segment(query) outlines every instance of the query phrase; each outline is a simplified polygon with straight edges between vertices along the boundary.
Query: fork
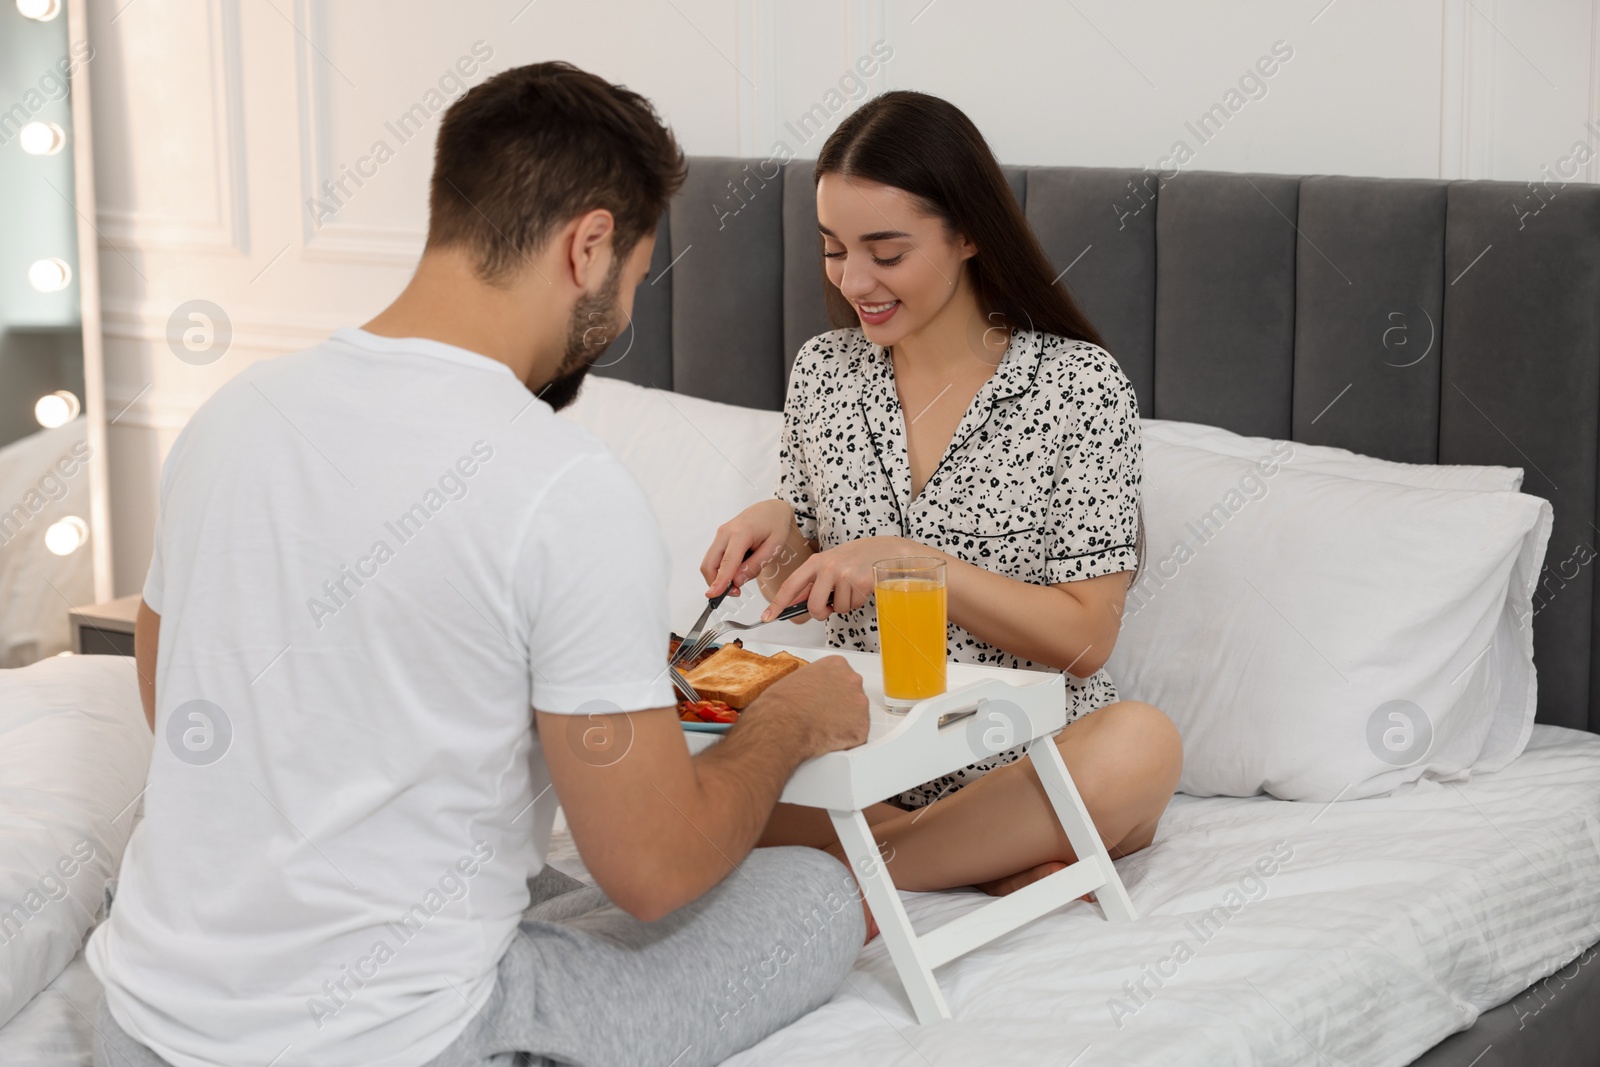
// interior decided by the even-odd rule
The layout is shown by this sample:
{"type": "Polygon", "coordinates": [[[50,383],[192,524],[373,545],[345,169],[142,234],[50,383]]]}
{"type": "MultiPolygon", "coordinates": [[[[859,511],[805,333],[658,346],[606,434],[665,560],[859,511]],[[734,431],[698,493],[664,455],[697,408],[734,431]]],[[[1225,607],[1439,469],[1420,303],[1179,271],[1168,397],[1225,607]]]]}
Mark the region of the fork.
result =
{"type": "Polygon", "coordinates": [[[810,611],[807,602],[801,602],[784,609],[771,620],[748,622],[724,621],[706,629],[701,636],[681,657],[681,662],[690,662],[711,644],[718,641],[729,632],[735,630],[747,630],[774,622],[790,620],[810,611]]]}
{"type": "Polygon", "coordinates": [[[669,665],[669,669],[674,686],[692,703],[700,703],[700,698],[698,693],[676,666],[669,665]]]}

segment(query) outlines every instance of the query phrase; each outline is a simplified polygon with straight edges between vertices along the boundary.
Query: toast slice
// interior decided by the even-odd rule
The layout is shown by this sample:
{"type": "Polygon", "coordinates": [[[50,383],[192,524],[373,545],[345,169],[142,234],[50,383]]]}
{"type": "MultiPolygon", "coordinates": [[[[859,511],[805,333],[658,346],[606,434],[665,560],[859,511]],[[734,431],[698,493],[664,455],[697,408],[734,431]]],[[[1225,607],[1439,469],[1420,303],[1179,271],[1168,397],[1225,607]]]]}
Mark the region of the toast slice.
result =
{"type": "MultiPolygon", "coordinates": [[[[687,671],[698,665],[715,653],[715,649],[710,649],[701,652],[695,656],[692,662],[676,664],[680,670],[687,671]]],[[[668,654],[669,660],[677,653],[683,639],[673,632],[669,638],[668,654]]],[[[729,644],[735,647],[742,647],[743,643],[741,638],[734,638],[729,644]]]]}
{"type": "Polygon", "coordinates": [[[732,645],[725,645],[685,674],[686,679],[703,699],[720,700],[741,711],[773,683],[804,665],[805,661],[782,650],[770,657],[732,645]]]}

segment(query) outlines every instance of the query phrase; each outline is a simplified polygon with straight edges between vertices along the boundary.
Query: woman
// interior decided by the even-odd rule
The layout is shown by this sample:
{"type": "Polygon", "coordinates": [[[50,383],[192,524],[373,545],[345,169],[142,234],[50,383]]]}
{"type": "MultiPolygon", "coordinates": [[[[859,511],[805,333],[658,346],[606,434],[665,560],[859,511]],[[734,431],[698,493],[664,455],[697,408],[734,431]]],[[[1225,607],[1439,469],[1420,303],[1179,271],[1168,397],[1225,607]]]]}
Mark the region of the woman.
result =
{"type": "MultiPolygon", "coordinates": [[[[1182,747],[1170,719],[1149,704],[1120,700],[1104,669],[1142,548],[1138,414],[1132,387],[1056,277],[980,133],[957,107],[924,93],[891,92],[862,105],[826,142],[817,165],[817,202],[831,318],[843,328],[808,341],[795,361],[787,393],[779,491],[721,526],[701,566],[711,596],[756,578],[771,604],[762,618],[804,598],[816,618],[827,618],[830,645],[877,651],[872,564],[889,557],[932,556],[947,560],[949,656],[956,661],[1064,671],[1070,723],[1054,739],[1113,858],[1147,847],[1180,775],[1182,747]]],[[[1000,752],[866,811],[896,886],[921,892],[971,884],[1000,896],[1076,861],[1029,759],[1019,747],[1000,752]]],[[[805,844],[843,854],[825,812],[779,803],[759,845],[805,844]]]]}

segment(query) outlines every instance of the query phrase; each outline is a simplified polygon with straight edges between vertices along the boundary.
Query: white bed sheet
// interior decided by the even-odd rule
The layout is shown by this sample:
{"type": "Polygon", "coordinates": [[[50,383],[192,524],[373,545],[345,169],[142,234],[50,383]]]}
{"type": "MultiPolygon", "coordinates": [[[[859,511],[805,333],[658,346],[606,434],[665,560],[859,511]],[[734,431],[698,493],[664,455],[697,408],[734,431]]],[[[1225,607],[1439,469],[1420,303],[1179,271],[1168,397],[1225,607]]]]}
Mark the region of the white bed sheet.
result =
{"type": "Polygon", "coordinates": [[[0,1064],[10,1067],[92,1067],[93,1021],[98,1014],[103,989],[88,965],[81,948],[63,972],[29,1002],[0,1032],[0,1064]]]}
{"type": "MultiPolygon", "coordinates": [[[[880,938],[866,948],[841,991],[824,1007],[728,1061],[729,1066],[826,1064],[918,1067],[999,1062],[1068,1065],[1403,1065],[1600,941],[1600,735],[1538,724],[1525,753],[1505,769],[1458,786],[1426,782],[1402,795],[1326,805],[1255,799],[1175,797],[1152,847],[1117,863],[1142,918],[1134,925],[1109,925],[1092,905],[1077,902],[938,970],[955,1019],[918,1028],[880,938]],[[1230,888],[1245,902],[1202,942],[1189,924],[1226,899],[1230,888]],[[1282,841],[1294,852],[1257,892],[1245,876],[1282,841]],[[1164,978],[1155,969],[1182,939],[1195,951],[1164,978]],[[1152,995],[1142,1005],[1123,989],[1143,976],[1152,995]],[[1115,1022],[1110,1004],[1117,998],[1136,1011],[1115,1022]]],[[[80,957],[0,1033],[0,1063],[84,1067],[98,989],[80,957]]],[[[901,894],[919,930],[944,921],[988,899],[973,891],[901,894]]],[[[567,833],[552,841],[551,863],[589,881],[567,833]]]]}
{"type": "MultiPolygon", "coordinates": [[[[1263,796],[1248,799],[1175,797],[1150,849],[1117,862],[1142,919],[1129,927],[1108,924],[1091,904],[1074,903],[937,971],[955,1019],[917,1028],[882,944],[868,945],[846,985],[826,1006],[727,1062],[733,1067],[792,1064],[946,1065],[990,1062],[1092,1065],[1346,1064],[1403,1065],[1600,939],[1600,735],[1537,725],[1527,751],[1507,768],[1460,786],[1427,782],[1403,795],[1326,805],[1286,802],[1263,796]],[[1186,925],[1214,906],[1281,840],[1293,847],[1293,858],[1204,945],[1186,925]],[[1197,949],[1133,1016],[1114,1022],[1109,1003],[1159,961],[1183,938],[1197,949]]],[[[919,930],[965,911],[984,899],[974,892],[903,895],[919,930]]]]}

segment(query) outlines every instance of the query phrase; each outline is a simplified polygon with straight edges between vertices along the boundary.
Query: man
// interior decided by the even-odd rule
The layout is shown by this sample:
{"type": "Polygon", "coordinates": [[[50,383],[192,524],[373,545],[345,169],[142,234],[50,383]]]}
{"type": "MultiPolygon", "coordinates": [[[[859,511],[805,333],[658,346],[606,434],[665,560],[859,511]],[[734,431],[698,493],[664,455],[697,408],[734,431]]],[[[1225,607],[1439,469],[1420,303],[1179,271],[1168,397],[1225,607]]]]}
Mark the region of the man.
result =
{"type": "Polygon", "coordinates": [[[683,155],[644,98],[561,62],[509,70],[471,91],[447,112],[438,135],[427,246],[409,287],[374,320],[303,353],[248,366],[195,412],[163,467],[159,524],[135,639],[147,716],[158,736],[141,823],[128,845],[113,911],[89,943],[90,964],[105,986],[96,1064],[479,1066],[522,1053],[564,1062],[683,1065],[716,1063],[828,1000],[862,944],[865,918],[850,870],[819,849],[752,849],[787,779],[801,761],[866,740],[867,710],[860,678],[835,656],[796,672],[765,692],[719,746],[690,759],[665,669],[667,561],[664,539],[637,485],[588,433],[555,415],[623,324],[650,260],[656,221],[683,178],[683,155]],[[596,889],[543,866],[558,797],[596,889]]]}

